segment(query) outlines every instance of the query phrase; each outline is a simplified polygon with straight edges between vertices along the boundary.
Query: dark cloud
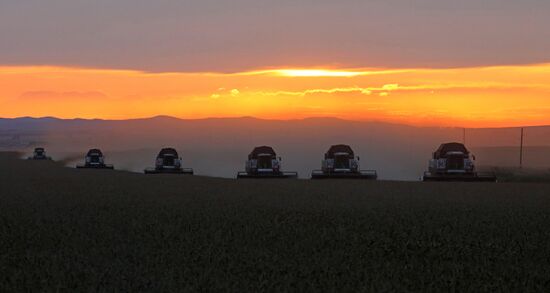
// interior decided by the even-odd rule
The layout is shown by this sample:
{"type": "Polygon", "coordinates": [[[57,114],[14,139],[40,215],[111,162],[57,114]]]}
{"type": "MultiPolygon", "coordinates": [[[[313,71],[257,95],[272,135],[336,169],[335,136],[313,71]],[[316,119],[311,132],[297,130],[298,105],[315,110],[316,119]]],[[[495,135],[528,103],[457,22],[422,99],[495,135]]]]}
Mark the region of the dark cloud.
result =
{"type": "Polygon", "coordinates": [[[262,67],[336,65],[354,67],[372,66],[383,67],[444,67],[547,62],[550,58],[550,0],[464,0],[398,0],[344,1],[312,0],[293,1],[241,0],[226,1],[202,0],[187,1],[167,0],[148,1],[142,0],[49,0],[0,1],[0,65],[41,64],[72,65],[95,67],[139,69],[149,71],[237,71],[262,67]]]}

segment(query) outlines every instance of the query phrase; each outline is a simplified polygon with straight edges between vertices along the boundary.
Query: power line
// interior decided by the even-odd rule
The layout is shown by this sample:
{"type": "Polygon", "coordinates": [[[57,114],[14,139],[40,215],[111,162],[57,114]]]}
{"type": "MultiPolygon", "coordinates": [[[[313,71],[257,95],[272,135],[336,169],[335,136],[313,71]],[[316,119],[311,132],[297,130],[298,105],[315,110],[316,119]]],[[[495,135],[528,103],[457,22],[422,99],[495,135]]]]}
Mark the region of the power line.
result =
{"type": "Polygon", "coordinates": [[[521,130],[520,141],[520,156],[519,160],[520,168],[524,167],[523,166],[523,152],[524,134],[524,129],[522,126],[521,130]]]}

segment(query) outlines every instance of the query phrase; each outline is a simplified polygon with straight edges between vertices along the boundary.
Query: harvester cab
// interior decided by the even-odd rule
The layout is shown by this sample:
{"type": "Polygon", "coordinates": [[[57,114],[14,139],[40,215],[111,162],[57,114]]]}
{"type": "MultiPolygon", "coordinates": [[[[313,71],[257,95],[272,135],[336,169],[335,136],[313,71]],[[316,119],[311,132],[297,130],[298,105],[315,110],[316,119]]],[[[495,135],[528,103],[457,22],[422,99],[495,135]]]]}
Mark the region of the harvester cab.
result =
{"type": "Polygon", "coordinates": [[[313,170],[311,176],[312,179],[341,178],[367,179],[376,180],[377,178],[377,172],[374,170],[360,170],[359,157],[355,157],[354,153],[350,146],[341,144],[331,146],[325,155],[321,165],[321,170],[313,170]]]}
{"type": "Polygon", "coordinates": [[[45,149],[42,147],[38,147],[34,149],[33,154],[32,156],[27,159],[31,160],[51,160],[51,157],[47,156],[46,153],[45,149]]]}
{"type": "Polygon", "coordinates": [[[428,171],[424,173],[423,181],[487,181],[492,182],[496,181],[495,175],[490,173],[483,173],[477,172],[474,162],[475,158],[463,144],[454,142],[442,144],[433,154],[432,158],[429,162],[429,167],[428,171]]]}
{"type": "Polygon", "coordinates": [[[237,178],[297,178],[297,172],[283,172],[281,166],[281,158],[277,156],[272,147],[266,146],[261,146],[253,149],[253,151],[248,155],[248,159],[245,163],[245,172],[238,172],[237,178]]]}
{"type": "Polygon", "coordinates": [[[86,169],[114,169],[114,166],[109,164],[105,164],[105,158],[101,150],[99,149],[90,149],[86,155],[85,158],[85,162],[86,163],[77,165],[77,168],[86,169]]]}
{"type": "Polygon", "coordinates": [[[193,175],[194,173],[193,169],[189,168],[182,168],[182,159],[174,148],[163,148],[156,157],[155,164],[155,168],[148,168],[144,170],[145,174],[182,174],[193,175]]]}

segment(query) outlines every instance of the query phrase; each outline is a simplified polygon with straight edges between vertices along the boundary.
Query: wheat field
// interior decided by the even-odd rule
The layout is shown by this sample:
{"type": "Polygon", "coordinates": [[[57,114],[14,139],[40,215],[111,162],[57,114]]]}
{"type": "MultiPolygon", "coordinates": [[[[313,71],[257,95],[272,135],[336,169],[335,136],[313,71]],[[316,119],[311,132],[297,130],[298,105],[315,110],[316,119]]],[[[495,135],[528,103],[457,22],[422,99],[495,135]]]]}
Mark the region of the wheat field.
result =
{"type": "Polygon", "coordinates": [[[21,161],[16,153],[0,153],[0,291],[67,292],[103,291],[148,291],[152,292],[205,291],[255,292],[264,291],[337,291],[341,292],[374,291],[549,291],[550,284],[550,184],[524,183],[449,183],[282,180],[235,180],[194,176],[162,175],[147,176],[142,174],[116,171],[70,169],[54,162],[21,161]]]}

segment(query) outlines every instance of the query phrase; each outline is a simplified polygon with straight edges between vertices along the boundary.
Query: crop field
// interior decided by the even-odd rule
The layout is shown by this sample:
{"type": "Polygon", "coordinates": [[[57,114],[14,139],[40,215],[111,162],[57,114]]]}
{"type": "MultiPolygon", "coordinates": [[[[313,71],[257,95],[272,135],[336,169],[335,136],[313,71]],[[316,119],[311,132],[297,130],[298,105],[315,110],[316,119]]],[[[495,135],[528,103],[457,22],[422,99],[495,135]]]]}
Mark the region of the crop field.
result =
{"type": "Polygon", "coordinates": [[[53,291],[75,292],[98,291],[149,291],[153,292],[212,291],[250,292],[267,291],[331,291],[346,292],[369,291],[550,291],[550,184],[528,183],[449,183],[282,180],[240,180],[170,175],[147,175],[118,171],[70,169],[54,162],[24,161],[16,153],[0,153],[0,292],[53,291]]]}
{"type": "Polygon", "coordinates": [[[507,168],[501,167],[499,168],[492,168],[492,172],[497,176],[500,182],[531,182],[546,183],[550,183],[550,169],[519,168],[507,168]]]}

